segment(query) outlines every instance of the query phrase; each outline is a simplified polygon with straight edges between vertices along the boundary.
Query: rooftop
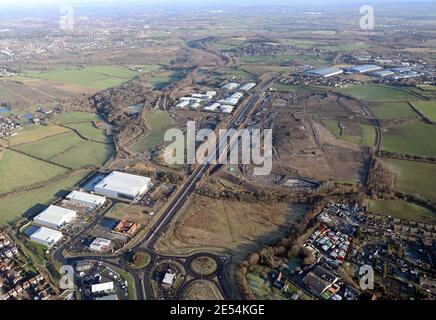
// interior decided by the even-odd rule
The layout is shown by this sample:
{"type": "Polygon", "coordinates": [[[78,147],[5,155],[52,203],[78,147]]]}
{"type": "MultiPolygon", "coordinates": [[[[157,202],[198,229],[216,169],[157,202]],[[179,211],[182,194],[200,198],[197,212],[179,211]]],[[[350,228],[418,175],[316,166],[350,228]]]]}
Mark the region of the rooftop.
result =
{"type": "Polygon", "coordinates": [[[114,283],[112,282],[106,282],[108,283],[104,283],[94,284],[92,285],[91,290],[93,293],[98,292],[110,291],[114,290],[114,283]]]}
{"type": "Polygon", "coordinates": [[[92,204],[98,205],[106,200],[106,198],[104,197],[91,194],[83,192],[78,191],[74,191],[69,194],[65,197],[69,200],[73,200],[85,202],[90,203],[94,203],[92,204]]]}
{"type": "Polygon", "coordinates": [[[56,225],[60,225],[74,217],[76,215],[76,211],[60,207],[53,205],[51,205],[34,218],[34,220],[39,220],[52,224],[56,225]]]}
{"type": "Polygon", "coordinates": [[[151,179],[147,177],[140,176],[114,171],[95,186],[95,189],[99,188],[109,190],[120,193],[125,194],[129,194],[136,195],[143,187],[148,185],[151,179]]]}
{"type": "Polygon", "coordinates": [[[328,67],[310,70],[306,71],[307,74],[313,74],[325,77],[331,76],[343,73],[343,70],[337,67],[331,66],[333,67],[328,67]]]}
{"type": "Polygon", "coordinates": [[[34,239],[38,239],[48,243],[56,242],[63,236],[61,232],[56,230],[45,227],[39,227],[29,236],[34,239]]]}
{"type": "Polygon", "coordinates": [[[350,68],[348,69],[353,72],[357,72],[361,73],[373,71],[379,70],[383,69],[381,67],[376,65],[370,64],[364,64],[362,65],[357,65],[350,68]]]}

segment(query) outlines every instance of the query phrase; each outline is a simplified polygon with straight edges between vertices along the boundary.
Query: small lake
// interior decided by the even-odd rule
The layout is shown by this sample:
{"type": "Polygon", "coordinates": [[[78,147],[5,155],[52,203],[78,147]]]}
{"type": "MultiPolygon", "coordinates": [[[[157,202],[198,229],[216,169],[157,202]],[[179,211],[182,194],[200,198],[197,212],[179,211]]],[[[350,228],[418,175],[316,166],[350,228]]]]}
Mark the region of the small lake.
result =
{"type": "Polygon", "coordinates": [[[9,108],[5,107],[0,107],[0,114],[9,112],[11,110],[9,108]]]}

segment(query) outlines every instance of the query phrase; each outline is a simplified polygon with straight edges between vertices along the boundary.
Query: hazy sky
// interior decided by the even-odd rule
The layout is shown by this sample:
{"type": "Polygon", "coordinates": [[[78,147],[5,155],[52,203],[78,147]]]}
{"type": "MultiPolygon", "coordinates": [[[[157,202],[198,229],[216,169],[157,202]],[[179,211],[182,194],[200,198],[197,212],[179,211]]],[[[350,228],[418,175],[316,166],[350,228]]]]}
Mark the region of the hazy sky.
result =
{"type": "Polygon", "coordinates": [[[166,9],[171,8],[178,10],[180,8],[197,7],[202,8],[209,7],[217,7],[221,8],[254,5],[268,6],[269,5],[290,5],[294,4],[305,7],[309,7],[323,6],[332,4],[343,7],[358,5],[367,5],[365,4],[376,5],[377,3],[414,2],[420,2],[425,3],[432,0],[0,0],[0,16],[16,15],[25,16],[31,14],[35,15],[41,12],[56,12],[64,5],[70,5],[79,12],[86,14],[90,10],[103,8],[109,10],[140,8],[145,11],[148,5],[150,9],[156,9],[156,7],[161,7],[166,9]]]}
{"type": "Polygon", "coordinates": [[[159,4],[167,5],[176,4],[199,4],[203,5],[214,4],[234,4],[238,3],[249,4],[281,4],[304,3],[326,3],[330,2],[343,3],[353,2],[358,3],[358,2],[365,3],[369,2],[373,3],[378,2],[407,2],[405,1],[414,2],[426,2],[422,0],[346,0],[348,1],[340,0],[267,0],[269,1],[261,0],[241,0],[237,1],[231,0],[126,0],[53,0],[0,0],[0,5],[5,6],[33,6],[56,5],[70,4],[71,5],[97,4],[108,3],[129,3],[152,4],[154,5],[159,4]]]}

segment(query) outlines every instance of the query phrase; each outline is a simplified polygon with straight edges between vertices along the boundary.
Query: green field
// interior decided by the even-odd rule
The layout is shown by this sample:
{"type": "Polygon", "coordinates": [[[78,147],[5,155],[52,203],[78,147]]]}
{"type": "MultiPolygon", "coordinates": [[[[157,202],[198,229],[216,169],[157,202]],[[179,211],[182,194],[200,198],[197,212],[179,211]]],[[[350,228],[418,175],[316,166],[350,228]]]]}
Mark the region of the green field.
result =
{"type": "Polygon", "coordinates": [[[12,221],[24,214],[26,216],[31,216],[38,213],[41,209],[41,205],[48,205],[58,197],[63,196],[88,175],[91,172],[87,171],[75,174],[53,184],[50,184],[41,188],[27,192],[18,194],[4,198],[0,198],[0,225],[4,225],[8,222],[12,221]]]}
{"type": "MultiPolygon", "coordinates": [[[[75,69],[63,69],[45,72],[35,71],[29,71],[24,74],[29,77],[37,78],[59,83],[80,85],[86,87],[97,89],[105,89],[119,85],[141,74],[140,72],[130,70],[126,67],[114,66],[90,66],[85,68],[75,69]]],[[[152,68],[148,68],[146,66],[146,72],[148,69],[157,70],[157,66],[152,68]]]]}
{"type": "Polygon", "coordinates": [[[89,122],[101,120],[101,118],[97,115],[92,113],[80,112],[65,112],[67,113],[63,113],[58,117],[56,118],[55,122],[62,125],[81,122],[89,122]]]}
{"type": "Polygon", "coordinates": [[[0,151],[0,175],[1,179],[0,190],[0,194],[6,193],[23,186],[29,186],[33,184],[48,181],[54,178],[65,174],[67,171],[66,169],[43,161],[32,158],[14,151],[7,150],[5,151],[0,151]]]}
{"type": "Polygon", "coordinates": [[[374,126],[363,124],[359,125],[361,126],[363,135],[360,144],[363,145],[370,147],[374,146],[376,141],[376,131],[374,127],[374,126]]]}
{"type": "Polygon", "coordinates": [[[172,72],[164,72],[166,73],[161,73],[154,75],[148,76],[145,78],[150,85],[155,89],[162,89],[171,84],[175,82],[180,80],[183,76],[183,74],[182,73],[172,72]]]}
{"type": "Polygon", "coordinates": [[[54,125],[43,126],[39,125],[32,126],[27,126],[22,129],[17,131],[18,134],[10,139],[11,146],[15,146],[18,145],[32,142],[40,140],[48,137],[57,135],[63,133],[68,132],[69,130],[60,126],[54,125]]]}
{"type": "Polygon", "coordinates": [[[323,45],[318,47],[320,48],[328,51],[335,52],[346,51],[346,52],[358,50],[366,49],[370,46],[364,43],[346,43],[342,44],[343,43],[336,45],[323,45]]]}
{"type": "Polygon", "coordinates": [[[436,129],[434,125],[428,124],[420,121],[418,122],[397,127],[385,129],[382,135],[382,149],[393,152],[405,153],[422,156],[436,156],[436,129]]]}
{"type": "Polygon", "coordinates": [[[329,62],[321,59],[317,59],[309,55],[298,55],[282,54],[277,56],[269,55],[245,56],[240,57],[240,61],[246,63],[265,63],[277,65],[287,64],[291,62],[297,61],[303,64],[308,64],[314,66],[320,66],[329,62]]]}
{"type": "Polygon", "coordinates": [[[356,144],[370,147],[375,145],[375,140],[376,134],[375,129],[372,125],[360,124],[362,132],[361,136],[347,135],[342,133],[339,124],[339,120],[327,119],[322,119],[321,122],[336,138],[356,144]]]}
{"type": "Polygon", "coordinates": [[[433,121],[434,122],[436,122],[436,101],[417,101],[412,103],[415,108],[416,108],[427,117],[433,121]]]}
{"type": "Polygon", "coordinates": [[[411,194],[418,194],[428,199],[436,200],[436,190],[435,186],[436,176],[436,164],[417,162],[404,160],[384,159],[383,162],[396,173],[396,189],[403,192],[411,194]]]}
{"type": "Polygon", "coordinates": [[[75,133],[71,131],[66,133],[44,139],[33,143],[21,145],[15,148],[16,149],[31,155],[48,160],[57,155],[77,145],[84,141],[75,133]]]}
{"type": "Polygon", "coordinates": [[[247,80],[247,81],[253,79],[253,75],[246,71],[242,69],[236,68],[223,68],[218,71],[219,74],[220,75],[214,78],[218,79],[223,80],[231,78],[235,78],[247,80]]]}
{"type": "Polygon", "coordinates": [[[436,223],[436,214],[425,208],[417,205],[398,200],[370,200],[369,203],[368,211],[382,215],[395,217],[396,218],[411,220],[418,222],[429,223],[436,223]]]}
{"type": "Polygon", "coordinates": [[[356,98],[361,99],[372,102],[383,101],[403,101],[414,100],[418,99],[418,97],[406,91],[410,88],[405,87],[400,90],[396,87],[371,84],[361,84],[339,89],[338,91],[347,94],[354,96],[356,98]]]}
{"type": "Polygon", "coordinates": [[[406,101],[400,101],[396,102],[380,102],[370,103],[369,107],[374,114],[377,119],[394,119],[410,117],[417,117],[418,115],[410,106],[406,101]]]}
{"type": "Polygon", "coordinates": [[[74,169],[78,169],[90,165],[100,166],[109,160],[109,159],[114,152],[114,146],[111,144],[107,144],[99,143],[88,141],[84,141],[77,146],[62,153],[52,158],[52,161],[74,169]]]}
{"type": "Polygon", "coordinates": [[[87,122],[89,123],[81,123],[69,124],[67,125],[68,127],[78,131],[80,135],[88,139],[99,142],[103,142],[107,143],[112,141],[111,137],[105,134],[105,130],[97,128],[92,122],[87,122]]]}
{"type": "Polygon", "coordinates": [[[174,121],[170,116],[168,112],[162,111],[157,111],[155,110],[146,115],[146,121],[148,126],[151,130],[151,132],[147,134],[131,146],[128,148],[133,152],[139,153],[144,152],[151,148],[155,146],[164,144],[164,135],[166,130],[174,126],[174,121]]]}

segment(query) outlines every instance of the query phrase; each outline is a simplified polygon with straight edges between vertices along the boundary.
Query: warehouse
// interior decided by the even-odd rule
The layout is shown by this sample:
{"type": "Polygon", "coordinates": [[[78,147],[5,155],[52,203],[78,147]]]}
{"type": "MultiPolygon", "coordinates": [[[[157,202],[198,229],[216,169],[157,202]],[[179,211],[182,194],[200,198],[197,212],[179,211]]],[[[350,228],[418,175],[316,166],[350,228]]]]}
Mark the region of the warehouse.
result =
{"type": "Polygon", "coordinates": [[[35,223],[51,228],[56,229],[60,228],[74,219],[77,215],[76,211],[52,205],[51,205],[33,219],[35,223]]]}
{"type": "Polygon", "coordinates": [[[118,198],[130,200],[135,200],[149,190],[152,184],[150,178],[146,177],[140,176],[114,171],[100,182],[96,185],[94,189],[96,193],[109,197],[114,198],[118,198]]]}
{"type": "Polygon", "coordinates": [[[363,65],[359,65],[348,68],[348,72],[349,71],[353,73],[367,73],[377,71],[382,69],[382,67],[375,65],[369,64],[365,64],[363,65]]]}
{"type": "Polygon", "coordinates": [[[246,84],[245,84],[241,87],[240,88],[241,91],[248,91],[255,87],[256,85],[256,83],[248,83],[246,84]]]}
{"type": "Polygon", "coordinates": [[[220,106],[220,110],[222,113],[226,113],[229,114],[233,112],[234,108],[234,106],[228,105],[222,105],[220,106]]]}
{"type": "Polygon", "coordinates": [[[395,73],[389,70],[378,70],[380,71],[371,72],[370,75],[373,76],[381,78],[393,75],[395,73]]]}
{"type": "Polygon", "coordinates": [[[237,83],[229,83],[224,85],[223,84],[222,89],[229,90],[229,91],[236,90],[238,88],[239,88],[240,85],[237,83]]]}
{"type": "Polygon", "coordinates": [[[218,107],[219,109],[221,105],[220,103],[214,103],[210,105],[203,108],[204,111],[217,111],[218,107]]]}
{"type": "Polygon", "coordinates": [[[341,74],[343,73],[343,70],[339,68],[335,67],[328,67],[324,68],[316,69],[306,71],[306,74],[322,77],[326,78],[329,77],[341,74]]]}
{"type": "Polygon", "coordinates": [[[93,209],[97,208],[101,206],[105,203],[106,199],[105,197],[94,195],[88,193],[76,191],[72,192],[66,196],[66,199],[73,203],[77,205],[89,207],[89,208],[93,209]]]}
{"type": "Polygon", "coordinates": [[[229,97],[228,97],[225,99],[220,101],[220,103],[227,105],[233,106],[237,105],[242,98],[243,97],[243,93],[237,92],[235,93],[229,97]]]}
{"type": "Polygon", "coordinates": [[[39,244],[41,244],[48,247],[51,247],[62,239],[63,236],[62,233],[56,230],[51,229],[44,227],[38,227],[30,236],[30,240],[39,244]]]}
{"type": "Polygon", "coordinates": [[[180,108],[182,109],[187,107],[191,103],[190,100],[184,100],[180,102],[176,105],[176,108],[180,108]]]}
{"type": "Polygon", "coordinates": [[[397,67],[389,69],[394,73],[402,73],[406,72],[411,71],[411,68],[409,67],[397,67]]]}

